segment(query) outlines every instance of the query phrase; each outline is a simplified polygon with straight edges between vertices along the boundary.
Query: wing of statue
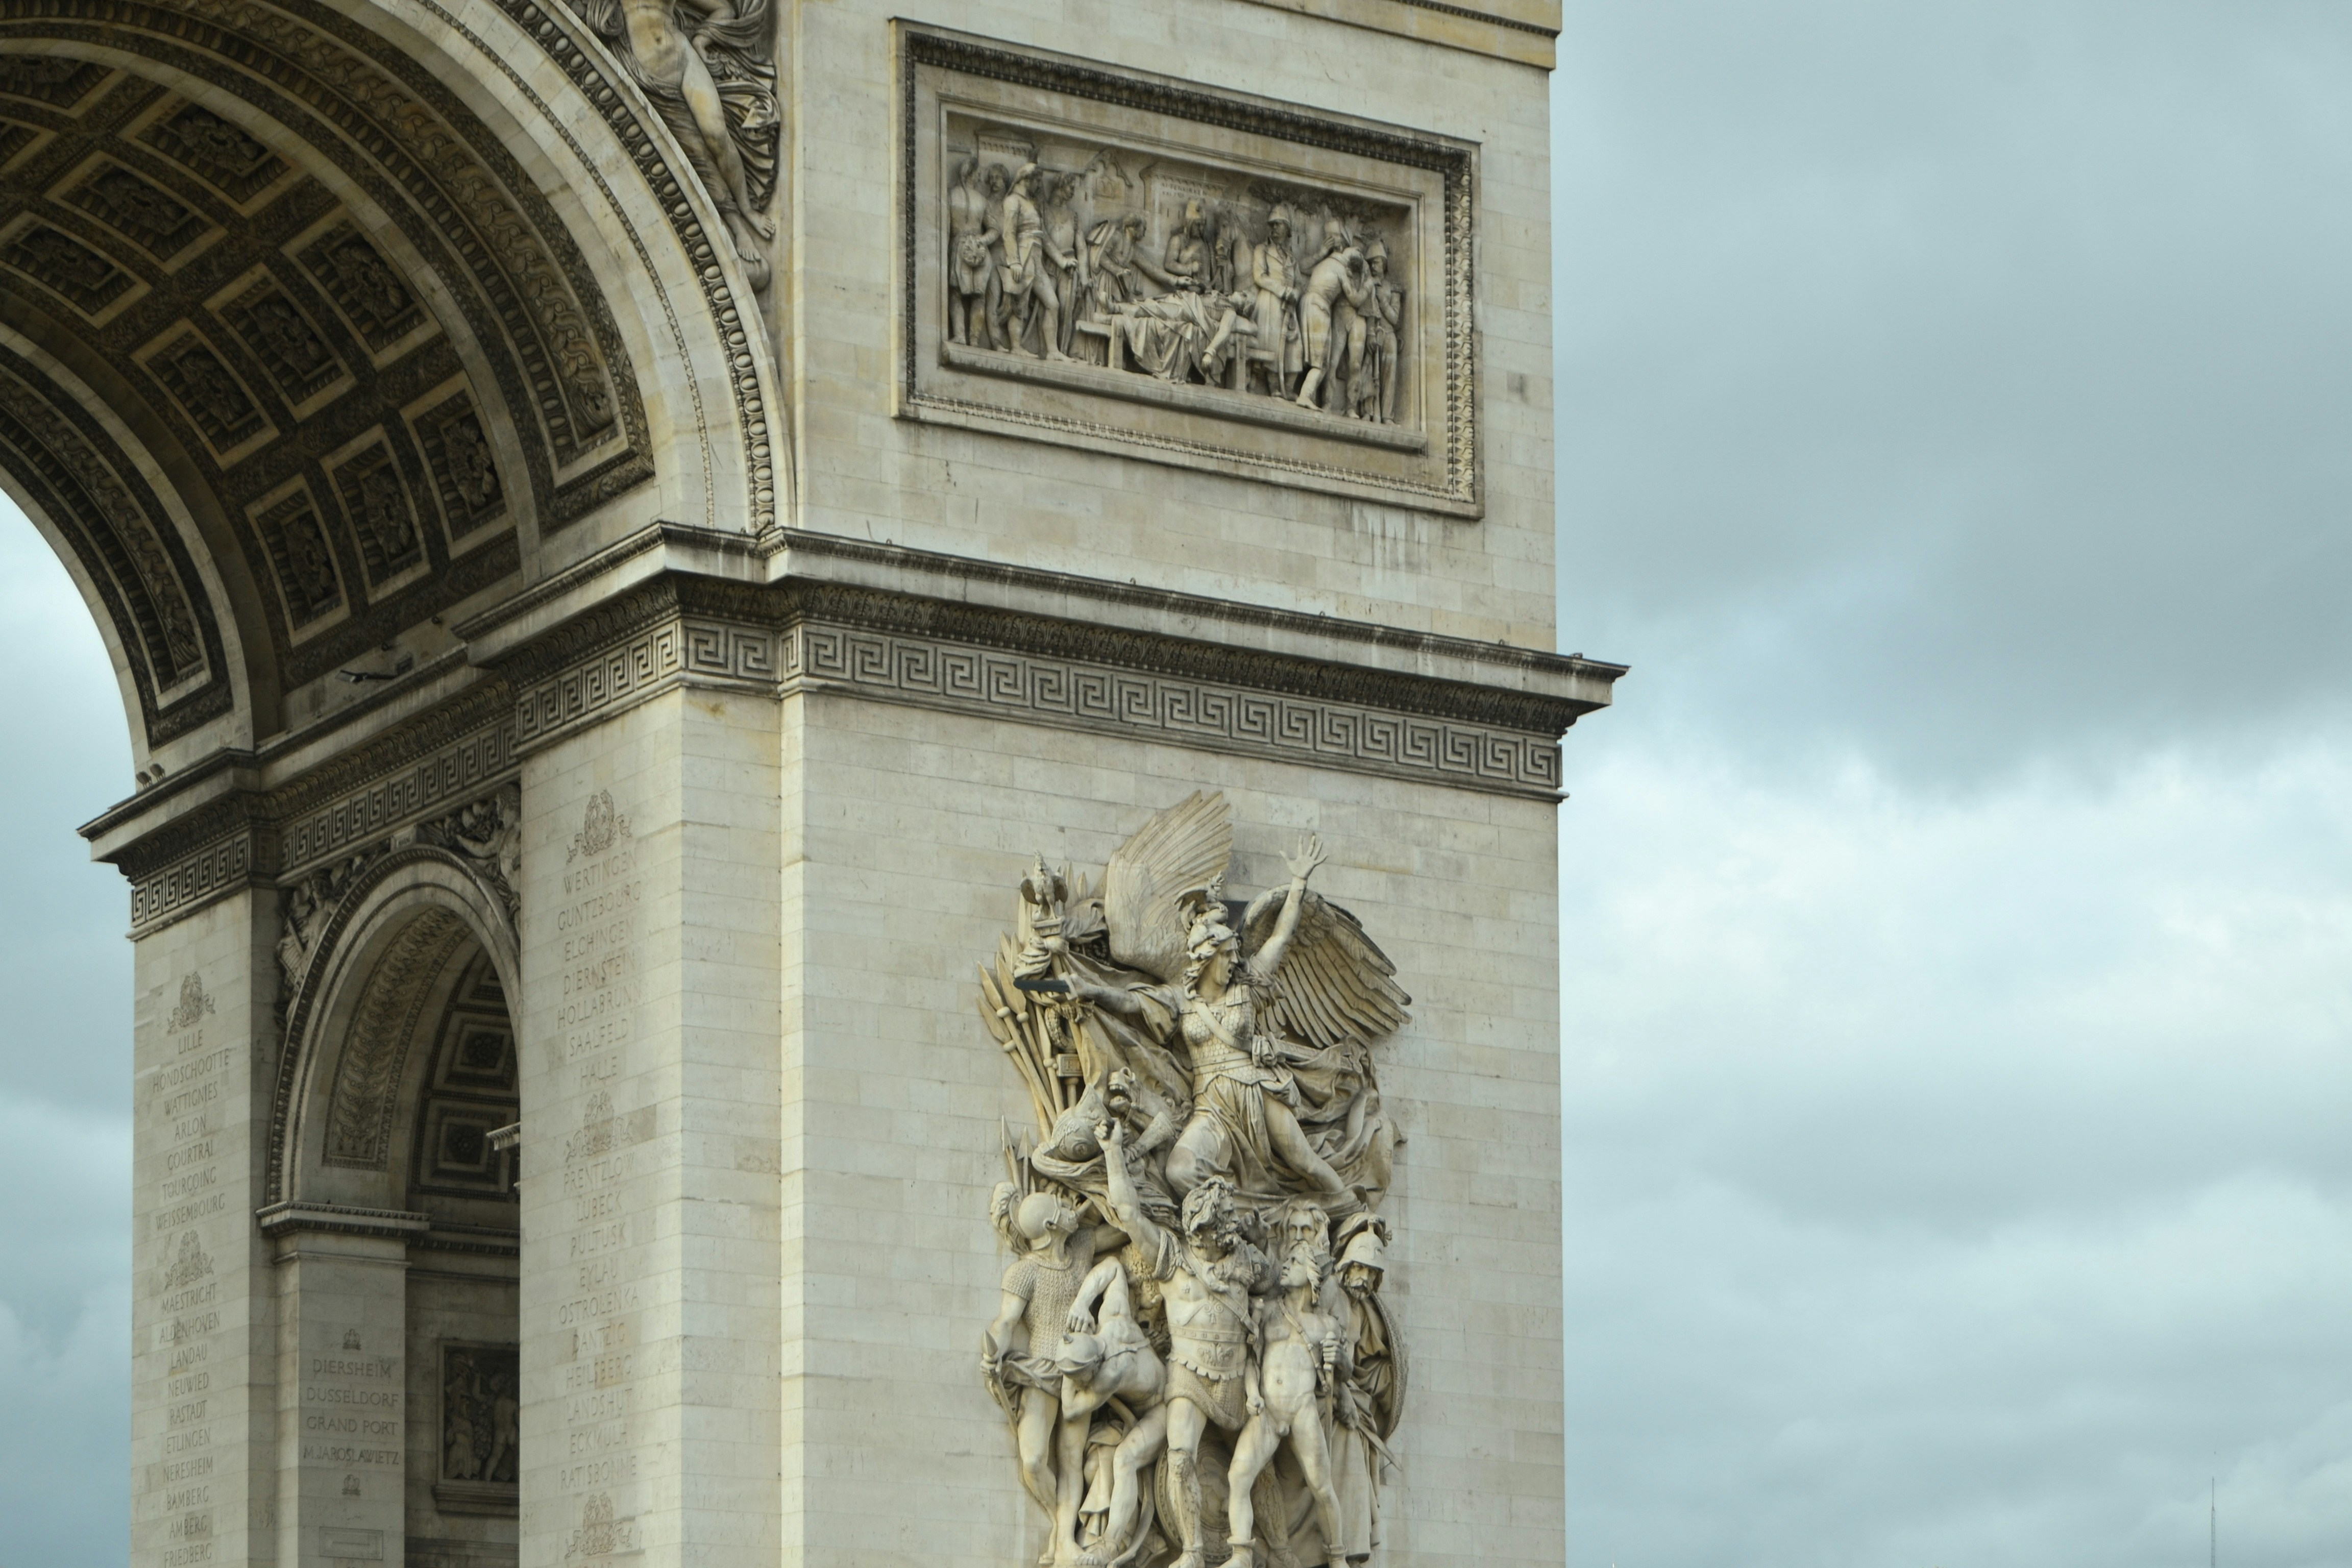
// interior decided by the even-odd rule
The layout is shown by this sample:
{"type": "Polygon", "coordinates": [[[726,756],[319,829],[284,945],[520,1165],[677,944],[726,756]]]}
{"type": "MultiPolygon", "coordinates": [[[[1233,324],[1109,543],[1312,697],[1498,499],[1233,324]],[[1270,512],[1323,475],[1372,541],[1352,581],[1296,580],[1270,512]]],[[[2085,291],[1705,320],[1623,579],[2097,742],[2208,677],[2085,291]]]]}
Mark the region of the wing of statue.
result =
{"type": "Polygon", "coordinates": [[[1109,949],[1116,961],[1169,982],[1182,971],[1189,921],[1179,900],[1186,894],[1202,890],[1223,875],[1230,862],[1232,841],[1230,811],[1222,795],[1195,793],[1178,805],[1157,814],[1111,856],[1105,872],[1102,898],[1109,949]]]}
{"type": "MultiPolygon", "coordinates": [[[[1321,1049],[1351,1040],[1367,1042],[1391,1034],[1408,1021],[1411,998],[1394,980],[1394,965],[1364,931],[1356,916],[1311,890],[1306,891],[1298,926],[1276,973],[1258,981],[1276,999],[1273,1022],[1280,1032],[1321,1049]]],[[[1288,889],[1271,889],[1252,901],[1244,916],[1242,936],[1245,957],[1257,952],[1273,934],[1288,889]]]]}

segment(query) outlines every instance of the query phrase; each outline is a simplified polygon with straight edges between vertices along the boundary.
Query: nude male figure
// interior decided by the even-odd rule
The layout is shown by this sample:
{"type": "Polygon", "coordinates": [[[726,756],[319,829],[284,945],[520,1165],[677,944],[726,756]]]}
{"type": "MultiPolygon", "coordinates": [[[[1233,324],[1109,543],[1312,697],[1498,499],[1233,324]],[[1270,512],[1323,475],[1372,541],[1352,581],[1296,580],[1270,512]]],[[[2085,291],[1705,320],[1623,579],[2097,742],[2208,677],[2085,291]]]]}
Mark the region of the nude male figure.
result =
{"type": "Polygon", "coordinates": [[[1348,1379],[1346,1324],[1318,1306],[1328,1253],[1328,1223],[1311,1203],[1286,1210],[1286,1232],[1294,1237],[1281,1267],[1279,1294],[1266,1298],[1257,1308],[1261,1351],[1250,1367],[1245,1393],[1250,1419],[1238,1438],[1229,1476],[1229,1536],[1234,1547],[1230,1568],[1254,1568],[1255,1482],[1286,1441],[1305,1478],[1331,1568],[1346,1568],[1338,1496],[1333,1482],[1330,1444],[1332,1395],[1348,1379]],[[1302,1212],[1311,1213],[1321,1236],[1298,1237],[1288,1222],[1302,1212]]]}
{"type": "Polygon", "coordinates": [[[1271,1283],[1268,1261],[1240,1235],[1240,1215],[1230,1184],[1221,1177],[1210,1176],[1188,1193],[1181,1209],[1181,1237],[1161,1228],[1144,1212],[1126,1162],[1127,1129],[1114,1121],[1097,1131],[1106,1153],[1109,1199],[1114,1215],[1149,1263],[1148,1275],[1160,1281],[1170,1339],[1166,1438],[1181,1551],[1173,1568],[1202,1568],[1202,1491],[1198,1469],[1200,1445],[1210,1425],[1237,1433],[1245,1424],[1244,1383],[1253,1323],[1250,1293],[1271,1283]]]}

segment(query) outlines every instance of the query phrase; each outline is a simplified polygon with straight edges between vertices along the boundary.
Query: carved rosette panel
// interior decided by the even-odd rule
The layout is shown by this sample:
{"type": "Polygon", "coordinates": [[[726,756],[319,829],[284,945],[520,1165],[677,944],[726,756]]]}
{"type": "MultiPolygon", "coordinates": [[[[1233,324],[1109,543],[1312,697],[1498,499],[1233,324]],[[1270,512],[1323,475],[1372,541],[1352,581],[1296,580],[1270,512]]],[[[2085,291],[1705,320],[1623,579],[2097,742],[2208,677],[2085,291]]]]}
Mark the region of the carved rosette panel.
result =
{"type": "Polygon", "coordinates": [[[1471,299],[1475,151],[1465,142],[981,40],[908,26],[902,34],[900,414],[1465,516],[1482,511],[1471,299]]]}

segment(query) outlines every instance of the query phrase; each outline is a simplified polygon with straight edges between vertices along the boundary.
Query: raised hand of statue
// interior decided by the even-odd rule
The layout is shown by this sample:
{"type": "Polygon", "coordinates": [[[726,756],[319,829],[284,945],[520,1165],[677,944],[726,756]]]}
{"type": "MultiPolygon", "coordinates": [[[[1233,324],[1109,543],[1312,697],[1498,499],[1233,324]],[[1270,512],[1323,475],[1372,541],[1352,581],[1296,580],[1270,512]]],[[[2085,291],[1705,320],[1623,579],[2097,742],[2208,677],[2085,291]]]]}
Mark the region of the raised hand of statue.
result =
{"type": "Polygon", "coordinates": [[[1326,863],[1328,858],[1318,836],[1310,835],[1300,843],[1297,852],[1284,858],[1295,884],[1304,887],[1316,868],[1326,863]]]}

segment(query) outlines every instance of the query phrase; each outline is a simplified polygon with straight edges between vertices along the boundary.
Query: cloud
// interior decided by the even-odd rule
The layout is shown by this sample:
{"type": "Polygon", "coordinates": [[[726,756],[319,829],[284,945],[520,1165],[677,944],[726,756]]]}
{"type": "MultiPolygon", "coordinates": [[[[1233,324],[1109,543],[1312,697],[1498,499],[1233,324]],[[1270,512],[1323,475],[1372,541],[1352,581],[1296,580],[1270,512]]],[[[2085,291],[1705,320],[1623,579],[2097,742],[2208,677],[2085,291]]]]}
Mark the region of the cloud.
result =
{"type": "Polygon", "coordinates": [[[31,676],[0,684],[0,727],[16,764],[0,771],[0,1563],[95,1568],[123,1562],[128,1544],[131,1106],[131,962],[126,888],[116,870],[91,863],[73,827],[128,792],[131,763],[119,693],[100,639],[69,578],[28,521],[0,501],[0,665],[31,676]]]}
{"type": "MultiPolygon", "coordinates": [[[[131,1320],[127,1245],[123,1256],[85,1299],[67,1335],[55,1341],[27,1327],[11,1310],[0,1304],[0,1516],[9,1522],[0,1558],[13,1568],[100,1568],[125,1562],[129,1537],[128,1497],[130,1412],[126,1373],[131,1320]]],[[[0,1254],[16,1262],[6,1237],[0,1237],[0,1254]]]]}
{"type": "Polygon", "coordinates": [[[2352,999],[2352,742],[2322,735],[2252,758],[2161,753],[2104,784],[2050,771],[1958,797],[1908,790],[1858,755],[1794,779],[1718,747],[1627,747],[1584,771],[1564,817],[1564,1080],[1572,1563],[2139,1564],[2183,1551],[2215,1450],[2225,1458],[2223,1503],[2286,1564],[2337,1560],[2352,1498],[2329,1502],[2327,1440],[2347,1434],[2347,1392],[2315,1372],[2352,1357],[2352,1089],[2340,1067],[2352,999]]]}
{"type": "Polygon", "coordinates": [[[2352,176],[2352,114],[2338,86],[2352,62],[2352,17],[2312,4],[2221,8],[2156,3],[1912,6],[1799,0],[1788,5],[1572,5],[1554,89],[1564,634],[1570,645],[1634,663],[1628,703],[1674,701],[1780,749],[1858,742],[1908,776],[1970,780],[2030,753],[2105,754],[2189,728],[2231,731],[2344,704],[2352,639],[2334,589],[2352,570],[2352,531],[2341,525],[2352,458],[2339,436],[2352,405],[2352,207],[2316,195],[2352,176]]]}

